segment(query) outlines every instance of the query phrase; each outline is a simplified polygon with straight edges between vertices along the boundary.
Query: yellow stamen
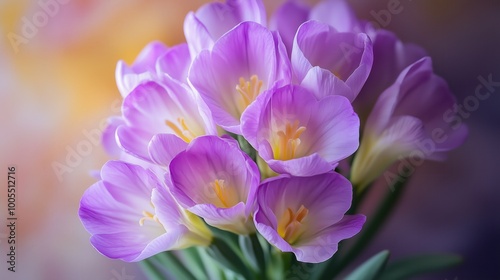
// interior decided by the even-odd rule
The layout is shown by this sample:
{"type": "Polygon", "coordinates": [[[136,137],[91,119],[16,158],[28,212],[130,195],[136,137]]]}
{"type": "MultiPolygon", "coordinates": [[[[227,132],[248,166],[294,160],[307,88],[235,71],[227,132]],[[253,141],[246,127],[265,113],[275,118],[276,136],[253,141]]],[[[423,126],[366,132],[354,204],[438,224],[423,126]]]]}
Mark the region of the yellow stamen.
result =
{"type": "Polygon", "coordinates": [[[276,133],[277,139],[275,139],[273,147],[273,151],[274,159],[283,160],[287,160],[295,158],[297,149],[301,143],[300,137],[307,127],[301,126],[299,128],[299,122],[297,119],[293,124],[287,123],[284,130],[278,130],[276,133]]]}
{"type": "Polygon", "coordinates": [[[150,212],[145,210],[142,211],[143,216],[139,221],[139,225],[142,226],[143,226],[145,221],[147,220],[151,220],[160,223],[158,217],[150,212]]]}
{"type": "Polygon", "coordinates": [[[225,182],[226,181],[217,179],[218,180],[214,180],[214,182],[210,183],[210,185],[215,192],[215,193],[221,204],[224,208],[228,208],[234,206],[237,202],[237,198],[235,193],[233,189],[226,186],[225,182]]]}
{"type": "Polygon", "coordinates": [[[280,236],[289,243],[292,244],[300,237],[301,233],[301,229],[303,220],[307,217],[309,210],[302,204],[298,211],[294,213],[292,209],[288,208],[287,209],[280,220],[278,222],[278,226],[277,231],[280,236]]]}
{"type": "Polygon", "coordinates": [[[165,121],[166,125],[171,129],[173,130],[175,134],[183,140],[188,143],[192,141],[195,137],[194,133],[190,130],[186,123],[184,118],[180,117],[178,119],[177,117],[177,122],[180,126],[180,127],[174,123],[168,120],[165,121]]]}
{"type": "Polygon", "coordinates": [[[263,81],[259,80],[257,75],[252,75],[249,82],[242,77],[239,78],[239,83],[236,87],[236,89],[239,94],[241,98],[238,104],[241,113],[247,108],[249,104],[253,102],[260,93],[263,85],[263,81]]]}

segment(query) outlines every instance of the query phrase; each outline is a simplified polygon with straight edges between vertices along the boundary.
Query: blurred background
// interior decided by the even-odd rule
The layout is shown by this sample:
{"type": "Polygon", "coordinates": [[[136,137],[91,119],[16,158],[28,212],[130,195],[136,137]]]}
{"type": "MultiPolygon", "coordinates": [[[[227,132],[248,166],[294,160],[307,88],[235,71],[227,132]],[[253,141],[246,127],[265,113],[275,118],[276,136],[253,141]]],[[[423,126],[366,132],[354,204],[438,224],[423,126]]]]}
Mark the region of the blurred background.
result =
{"type": "MultiPolygon", "coordinates": [[[[185,14],[209,1],[137,0],[60,0],[56,1],[0,0],[0,167],[6,175],[8,166],[16,165],[17,191],[17,215],[16,273],[8,272],[5,253],[7,249],[6,218],[6,179],[1,183],[0,218],[0,279],[77,279],[130,280],[144,277],[136,265],[107,259],[94,250],[88,241],[89,236],[77,217],[79,198],[94,181],[88,172],[100,168],[107,158],[98,141],[106,117],[119,114],[121,98],[115,84],[114,71],[119,58],[131,63],[148,41],[159,40],[170,46],[184,41],[182,26],[185,14]],[[41,3],[57,3],[50,13],[45,12],[41,3]]],[[[491,95],[463,118],[470,128],[469,140],[460,148],[452,152],[445,163],[428,162],[418,168],[399,206],[377,239],[360,259],[366,258],[383,249],[389,249],[394,259],[419,253],[434,252],[453,252],[464,256],[463,266],[420,279],[500,279],[500,187],[496,177],[500,170],[499,157],[500,87],[491,87],[491,95]]],[[[377,22],[396,33],[403,41],[416,43],[424,47],[433,59],[436,73],[448,81],[460,105],[475,93],[481,77],[500,82],[500,6],[497,1],[433,0],[378,0],[374,1],[352,0],[352,4],[360,18],[377,22]],[[380,16],[393,1],[399,2],[403,10],[381,21],[380,16]]],[[[269,0],[265,2],[270,14],[282,1],[269,0]]]]}

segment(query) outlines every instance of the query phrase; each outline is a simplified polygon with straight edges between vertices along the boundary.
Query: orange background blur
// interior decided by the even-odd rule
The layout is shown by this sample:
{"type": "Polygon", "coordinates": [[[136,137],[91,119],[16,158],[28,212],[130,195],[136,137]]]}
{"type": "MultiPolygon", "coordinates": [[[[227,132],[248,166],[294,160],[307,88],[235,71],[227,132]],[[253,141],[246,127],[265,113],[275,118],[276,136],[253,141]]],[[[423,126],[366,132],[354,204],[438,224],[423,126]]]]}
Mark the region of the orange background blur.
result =
{"type": "MultiPolygon", "coordinates": [[[[93,249],[88,240],[89,236],[78,219],[78,204],[82,193],[96,180],[89,176],[89,171],[100,168],[107,158],[97,140],[102,129],[102,123],[108,116],[119,114],[121,98],[115,84],[114,73],[116,62],[122,58],[129,64],[149,41],[159,40],[170,46],[184,41],[182,26],[185,14],[207,2],[199,0],[133,0],[111,1],[83,0],[42,0],[0,0],[0,170],[5,175],[0,175],[0,279],[140,279],[144,277],[135,264],[108,260],[93,249]],[[16,273],[7,271],[6,204],[7,166],[16,165],[17,202],[16,273]],[[22,43],[12,43],[13,34],[21,35],[26,21],[45,20],[38,15],[44,11],[40,3],[54,2],[58,8],[22,43]],[[62,165],[68,167],[63,171],[53,169],[62,165]]],[[[383,249],[391,249],[395,258],[421,252],[449,251],[465,255],[466,261],[462,267],[435,275],[428,279],[479,279],[500,277],[500,208],[500,193],[498,180],[500,151],[498,147],[500,116],[500,87],[465,120],[470,125],[470,138],[464,146],[451,154],[446,163],[427,163],[418,169],[399,208],[381,235],[369,249],[365,257],[383,249]]],[[[492,75],[494,81],[500,81],[500,8],[497,1],[421,1],[401,0],[402,12],[386,20],[386,28],[394,31],[405,41],[422,45],[433,58],[435,71],[449,82],[460,103],[474,92],[480,76],[492,75]]],[[[375,21],[391,0],[364,1],[352,0],[352,4],[361,18],[375,21]]],[[[269,14],[282,1],[266,1],[269,14]]]]}

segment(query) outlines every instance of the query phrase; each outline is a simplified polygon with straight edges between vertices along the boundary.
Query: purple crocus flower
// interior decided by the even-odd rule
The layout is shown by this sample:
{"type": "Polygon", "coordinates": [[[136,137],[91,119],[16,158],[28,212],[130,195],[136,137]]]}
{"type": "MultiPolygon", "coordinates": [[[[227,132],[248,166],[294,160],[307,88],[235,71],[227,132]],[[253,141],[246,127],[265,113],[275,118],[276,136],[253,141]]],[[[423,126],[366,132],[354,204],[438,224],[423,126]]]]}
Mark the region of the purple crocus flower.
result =
{"type": "Polygon", "coordinates": [[[184,33],[190,49],[191,54],[193,58],[204,49],[211,49],[214,44],[221,36],[240,23],[246,21],[252,21],[266,26],[266,14],[264,4],[259,0],[228,0],[224,3],[214,2],[206,4],[199,8],[195,13],[191,12],[186,16],[184,24],[184,33]]]}
{"type": "Polygon", "coordinates": [[[433,73],[431,58],[425,57],[412,64],[401,73],[394,84],[387,89],[380,95],[374,108],[368,118],[360,148],[353,163],[351,179],[354,185],[362,188],[375,179],[396,160],[408,157],[420,164],[425,159],[442,159],[445,152],[455,148],[462,144],[467,134],[467,126],[453,128],[444,115],[456,102],[445,81],[433,73]]]}
{"type": "Polygon", "coordinates": [[[298,1],[286,1],[283,5],[278,8],[271,18],[270,24],[270,28],[279,32],[289,54],[291,53],[294,37],[300,25],[309,20],[314,20],[325,23],[331,26],[339,32],[354,32],[358,33],[361,29],[362,24],[356,17],[349,4],[343,0],[327,0],[320,2],[314,6],[310,7],[298,1]]]}
{"type": "Polygon", "coordinates": [[[121,60],[117,63],[115,75],[117,86],[122,96],[125,97],[138,85],[142,82],[156,79],[156,73],[155,66],[158,58],[167,52],[168,48],[162,43],[156,41],[147,45],[140,53],[132,65],[128,66],[125,62],[121,60]]]}
{"type": "Polygon", "coordinates": [[[163,44],[155,41],[147,45],[138,56],[133,64],[129,66],[123,61],[119,61],[117,65],[115,75],[118,88],[122,96],[125,97],[136,87],[142,83],[150,81],[156,81],[158,82],[166,80],[187,85],[187,74],[191,61],[189,50],[187,44],[180,44],[169,48],[163,44]]]}
{"type": "MultiPolygon", "coordinates": [[[[298,83],[308,88],[324,87],[324,89],[315,92],[342,95],[346,97],[352,102],[359,92],[367,79],[371,69],[373,61],[373,54],[371,41],[367,35],[362,33],[339,32],[327,24],[316,21],[308,21],[300,26],[295,37],[292,52],[291,59],[294,77],[298,83]]],[[[324,96],[316,96],[321,99],[324,96]]]]}
{"type": "Polygon", "coordinates": [[[282,251],[294,253],[298,261],[313,263],[323,262],[330,258],[337,250],[339,241],[352,237],[360,231],[365,221],[364,215],[356,215],[344,216],[345,212],[350,208],[352,196],[352,188],[349,181],[337,173],[330,172],[310,177],[275,177],[264,182],[257,191],[257,209],[254,216],[255,225],[260,234],[270,243],[282,251]]]}
{"type": "Polygon", "coordinates": [[[107,119],[107,124],[101,135],[101,143],[104,149],[108,155],[118,159],[123,152],[123,151],[118,145],[116,138],[116,131],[118,127],[125,124],[125,122],[121,116],[112,116],[107,119]]]}
{"type": "Polygon", "coordinates": [[[254,22],[243,22],[221,37],[215,44],[211,51],[207,50],[201,52],[193,62],[189,75],[189,80],[207,105],[216,124],[233,133],[240,134],[240,117],[249,105],[264,91],[280,84],[287,84],[290,80],[291,72],[288,58],[280,38],[261,25],[254,22]]]}
{"type": "Polygon", "coordinates": [[[176,202],[166,188],[153,173],[139,166],[117,161],[110,161],[104,165],[101,171],[102,180],[91,186],[84,194],[80,203],[79,216],[84,226],[92,236],[90,240],[93,246],[101,253],[110,258],[131,262],[139,261],[163,251],[181,249],[196,245],[205,246],[210,244],[212,236],[210,231],[199,218],[181,208],[176,202]]]}
{"type": "Polygon", "coordinates": [[[127,152],[143,160],[151,161],[148,151],[148,146],[150,141],[155,134],[162,133],[174,134],[184,141],[189,142],[198,136],[209,134],[216,134],[216,129],[209,118],[203,117],[199,109],[196,96],[186,87],[178,83],[172,82],[168,84],[165,83],[161,84],[150,81],[137,86],[125,99],[122,108],[123,117],[125,121],[125,125],[119,126],[116,131],[116,135],[119,145],[127,152]]]}
{"type": "Polygon", "coordinates": [[[288,54],[291,55],[292,47],[294,38],[297,30],[301,24],[305,22],[309,19],[310,7],[304,4],[300,1],[285,1],[275,12],[272,16],[270,21],[269,26],[271,30],[277,30],[281,37],[286,48],[288,54]]]}
{"type": "MultiPolygon", "coordinates": [[[[257,165],[244,153],[240,150],[237,142],[232,139],[225,139],[214,136],[204,136],[196,138],[187,147],[170,161],[170,173],[172,184],[171,192],[182,206],[186,207],[189,211],[203,218],[210,225],[239,234],[247,234],[255,231],[251,216],[254,209],[255,192],[260,181],[260,176],[257,165]]],[[[152,150],[164,151],[170,149],[178,149],[163,139],[158,139],[151,147],[152,150]]]]}
{"type": "Polygon", "coordinates": [[[273,91],[269,91],[255,102],[242,117],[242,131],[244,136],[273,170],[278,173],[285,173],[297,176],[309,176],[324,173],[332,170],[340,160],[349,156],[358,148],[359,126],[359,120],[350,103],[345,97],[333,95],[317,100],[312,92],[302,87],[294,85],[289,85],[273,91]]]}
{"type": "Polygon", "coordinates": [[[369,76],[364,86],[359,94],[353,104],[363,123],[364,124],[368,115],[372,109],[379,95],[394,82],[402,71],[411,64],[422,58],[426,55],[425,51],[420,47],[410,43],[404,43],[400,41],[394,33],[383,29],[373,29],[367,24],[367,31],[373,42],[373,66],[369,76]]]}

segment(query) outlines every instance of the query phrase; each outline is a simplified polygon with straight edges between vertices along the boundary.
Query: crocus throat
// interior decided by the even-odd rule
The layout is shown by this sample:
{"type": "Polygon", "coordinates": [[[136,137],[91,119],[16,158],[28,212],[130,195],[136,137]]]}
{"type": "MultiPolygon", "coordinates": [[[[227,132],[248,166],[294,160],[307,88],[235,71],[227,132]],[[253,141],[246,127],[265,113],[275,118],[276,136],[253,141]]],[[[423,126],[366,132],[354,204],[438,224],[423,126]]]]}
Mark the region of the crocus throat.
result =
{"type": "Polygon", "coordinates": [[[142,226],[143,226],[145,221],[148,220],[150,220],[161,224],[157,216],[148,211],[144,210],[142,212],[143,216],[139,221],[139,225],[142,226]]]}
{"type": "Polygon", "coordinates": [[[295,158],[297,150],[301,143],[300,136],[307,128],[303,126],[299,126],[299,121],[297,120],[292,124],[287,122],[284,130],[278,130],[274,139],[273,147],[273,151],[274,159],[281,160],[287,160],[295,158]]]}
{"type": "Polygon", "coordinates": [[[171,129],[172,129],[175,134],[183,140],[188,143],[190,143],[195,137],[194,133],[190,130],[186,123],[184,118],[180,117],[178,118],[177,119],[177,124],[174,123],[168,120],[165,121],[166,125],[171,129]]]}
{"type": "Polygon", "coordinates": [[[280,236],[290,244],[294,244],[300,236],[302,232],[301,230],[303,220],[307,217],[309,210],[302,204],[296,213],[292,209],[288,208],[287,209],[281,218],[278,222],[278,226],[277,231],[280,236]]]}
{"type": "Polygon", "coordinates": [[[217,206],[222,206],[222,208],[228,208],[233,206],[237,204],[238,200],[237,201],[237,196],[234,190],[226,185],[224,180],[215,179],[214,182],[210,183],[210,185],[214,191],[219,203],[213,203],[217,206]]]}
{"type": "Polygon", "coordinates": [[[242,77],[239,78],[239,83],[240,84],[236,85],[236,90],[239,94],[239,100],[237,104],[240,114],[247,108],[249,104],[253,102],[260,93],[263,85],[263,81],[258,79],[258,75],[252,75],[249,82],[242,77]]]}

